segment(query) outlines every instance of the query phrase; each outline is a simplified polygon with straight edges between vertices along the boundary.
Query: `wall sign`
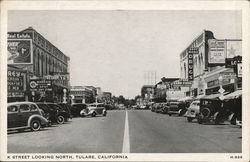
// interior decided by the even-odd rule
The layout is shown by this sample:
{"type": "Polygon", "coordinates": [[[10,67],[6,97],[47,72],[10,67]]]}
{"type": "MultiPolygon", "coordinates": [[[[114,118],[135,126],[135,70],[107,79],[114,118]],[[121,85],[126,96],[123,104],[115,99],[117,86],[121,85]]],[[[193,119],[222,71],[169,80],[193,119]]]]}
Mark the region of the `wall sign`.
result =
{"type": "Polygon", "coordinates": [[[27,72],[25,71],[12,70],[8,69],[7,74],[7,83],[8,97],[23,97],[25,96],[26,86],[26,82],[27,72]]]}
{"type": "Polygon", "coordinates": [[[188,81],[192,81],[193,79],[193,53],[188,53],[188,81]]]}
{"type": "Polygon", "coordinates": [[[213,39],[209,39],[208,42],[209,49],[208,56],[208,63],[211,64],[224,64],[225,62],[226,55],[225,54],[225,49],[226,45],[225,40],[219,40],[213,39]]]}

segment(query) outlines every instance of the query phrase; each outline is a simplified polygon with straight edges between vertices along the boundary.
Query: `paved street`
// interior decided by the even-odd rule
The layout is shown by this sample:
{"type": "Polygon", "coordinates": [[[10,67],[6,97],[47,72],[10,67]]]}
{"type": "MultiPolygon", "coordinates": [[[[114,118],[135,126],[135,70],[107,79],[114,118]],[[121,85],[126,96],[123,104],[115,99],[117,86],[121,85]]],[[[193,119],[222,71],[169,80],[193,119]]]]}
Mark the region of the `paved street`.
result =
{"type": "Polygon", "coordinates": [[[75,118],[66,124],[60,125],[55,125],[38,132],[31,132],[27,131],[19,133],[17,132],[10,132],[8,135],[8,152],[11,153],[112,153],[130,152],[133,153],[206,153],[230,153],[241,152],[241,128],[229,124],[219,125],[201,125],[193,121],[193,123],[188,123],[184,117],[177,117],[154,113],[148,110],[128,110],[126,115],[126,111],[109,111],[107,117],[83,118],[75,118]],[[128,125],[125,127],[126,117],[128,125]]]}

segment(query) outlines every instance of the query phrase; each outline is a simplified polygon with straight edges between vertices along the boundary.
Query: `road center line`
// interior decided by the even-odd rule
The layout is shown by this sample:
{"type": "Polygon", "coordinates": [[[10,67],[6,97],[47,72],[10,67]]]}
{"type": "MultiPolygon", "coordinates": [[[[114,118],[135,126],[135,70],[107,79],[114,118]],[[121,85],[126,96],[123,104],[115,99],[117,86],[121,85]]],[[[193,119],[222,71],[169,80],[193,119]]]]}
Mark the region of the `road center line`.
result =
{"type": "Polygon", "coordinates": [[[122,153],[130,153],[130,146],[129,131],[128,118],[128,114],[126,109],[125,124],[124,131],[123,146],[122,153]]]}

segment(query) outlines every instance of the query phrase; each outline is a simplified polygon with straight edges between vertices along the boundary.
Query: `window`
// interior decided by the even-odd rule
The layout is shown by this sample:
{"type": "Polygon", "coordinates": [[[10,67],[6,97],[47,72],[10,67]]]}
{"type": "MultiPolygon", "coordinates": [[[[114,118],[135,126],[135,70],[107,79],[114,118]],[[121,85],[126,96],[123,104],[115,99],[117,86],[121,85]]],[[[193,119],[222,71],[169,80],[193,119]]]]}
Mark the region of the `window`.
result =
{"type": "Polygon", "coordinates": [[[8,112],[13,113],[14,112],[18,112],[18,107],[14,105],[13,106],[9,106],[8,108],[8,112]]]}
{"type": "Polygon", "coordinates": [[[22,104],[24,105],[20,105],[20,112],[26,112],[30,111],[30,106],[26,104],[22,104]]]}
{"type": "Polygon", "coordinates": [[[32,105],[28,105],[30,106],[30,110],[33,111],[37,111],[37,107],[35,105],[31,104],[32,105]]]}

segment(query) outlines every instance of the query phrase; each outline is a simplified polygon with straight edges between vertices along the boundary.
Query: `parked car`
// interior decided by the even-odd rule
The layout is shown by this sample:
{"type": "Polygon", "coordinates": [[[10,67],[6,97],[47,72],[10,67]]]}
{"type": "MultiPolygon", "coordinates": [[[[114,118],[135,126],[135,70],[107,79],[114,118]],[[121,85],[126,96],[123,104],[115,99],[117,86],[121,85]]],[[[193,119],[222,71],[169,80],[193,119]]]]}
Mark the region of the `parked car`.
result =
{"type": "Polygon", "coordinates": [[[83,103],[75,103],[71,104],[71,109],[70,110],[73,117],[77,117],[80,116],[80,113],[82,110],[87,108],[87,105],[83,103]]]}
{"type": "Polygon", "coordinates": [[[156,106],[155,112],[157,113],[161,113],[162,111],[162,103],[157,103],[156,106]]]}
{"type": "Polygon", "coordinates": [[[89,104],[86,109],[84,109],[80,112],[80,116],[84,117],[87,116],[96,117],[94,116],[99,115],[106,116],[107,112],[105,107],[103,103],[92,103],[94,104],[89,104]]]}
{"type": "Polygon", "coordinates": [[[167,103],[162,103],[161,113],[166,114],[168,114],[170,104],[168,103],[170,102],[165,102],[167,103]]]}
{"type": "Polygon", "coordinates": [[[39,128],[46,126],[48,123],[48,121],[43,115],[42,109],[41,111],[36,104],[31,102],[15,102],[13,103],[8,103],[7,108],[8,116],[8,120],[7,124],[8,130],[14,130],[14,129],[18,130],[22,130],[26,128],[30,128],[33,131],[37,131],[41,129],[39,128]]]}
{"type": "Polygon", "coordinates": [[[67,119],[72,119],[73,116],[72,115],[70,109],[71,105],[66,103],[58,103],[58,104],[63,110],[67,112],[69,116],[66,120],[67,122],[67,119]]]}
{"type": "Polygon", "coordinates": [[[58,116],[58,112],[54,109],[50,108],[46,103],[38,102],[36,103],[39,108],[43,110],[46,118],[49,122],[50,124],[53,123],[57,123],[58,116]]]}
{"type": "Polygon", "coordinates": [[[200,124],[208,122],[213,122],[216,124],[222,123],[223,122],[228,119],[231,114],[232,114],[231,110],[224,106],[223,107],[223,103],[219,98],[219,96],[222,94],[213,94],[200,99],[200,112],[198,116],[198,123],[200,124]]]}
{"type": "Polygon", "coordinates": [[[198,114],[199,116],[200,108],[200,100],[194,100],[190,105],[186,112],[184,116],[187,117],[187,121],[190,122],[196,118],[197,118],[198,114]]]}
{"type": "Polygon", "coordinates": [[[173,113],[174,114],[180,115],[181,109],[178,105],[178,102],[174,100],[170,101],[168,101],[169,103],[168,112],[167,112],[170,117],[173,113]]]}
{"type": "Polygon", "coordinates": [[[64,124],[65,122],[66,120],[67,122],[70,117],[70,114],[61,107],[56,103],[46,103],[50,108],[55,110],[57,113],[57,123],[60,124],[64,124]]]}
{"type": "Polygon", "coordinates": [[[230,110],[232,113],[230,120],[231,124],[236,125],[240,125],[241,127],[242,123],[242,90],[238,90],[225,96],[225,98],[223,102],[224,103],[223,105],[226,109],[230,109],[230,110]]]}

